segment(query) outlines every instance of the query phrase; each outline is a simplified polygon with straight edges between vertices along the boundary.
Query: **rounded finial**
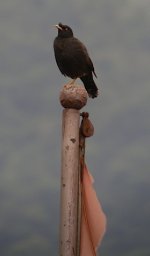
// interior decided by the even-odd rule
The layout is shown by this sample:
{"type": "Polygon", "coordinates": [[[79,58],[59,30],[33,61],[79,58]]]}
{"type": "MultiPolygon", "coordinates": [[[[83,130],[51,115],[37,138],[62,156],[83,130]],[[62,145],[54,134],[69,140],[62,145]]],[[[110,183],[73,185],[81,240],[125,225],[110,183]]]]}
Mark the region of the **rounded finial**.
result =
{"type": "Polygon", "coordinates": [[[80,109],[86,105],[87,101],[88,95],[86,91],[83,86],[75,84],[66,84],[68,85],[64,85],[60,93],[60,101],[61,105],[65,108],[80,109]]]}

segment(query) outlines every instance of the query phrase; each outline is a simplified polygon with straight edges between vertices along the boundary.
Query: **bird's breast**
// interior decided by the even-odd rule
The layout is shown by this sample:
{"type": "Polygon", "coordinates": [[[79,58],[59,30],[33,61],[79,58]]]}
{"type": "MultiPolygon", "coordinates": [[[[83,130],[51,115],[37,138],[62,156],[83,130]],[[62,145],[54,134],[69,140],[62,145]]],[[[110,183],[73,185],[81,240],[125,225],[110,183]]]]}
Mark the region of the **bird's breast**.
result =
{"type": "Polygon", "coordinates": [[[54,42],[54,50],[60,51],[58,52],[61,53],[65,50],[66,46],[66,40],[62,39],[56,38],[54,42]]]}

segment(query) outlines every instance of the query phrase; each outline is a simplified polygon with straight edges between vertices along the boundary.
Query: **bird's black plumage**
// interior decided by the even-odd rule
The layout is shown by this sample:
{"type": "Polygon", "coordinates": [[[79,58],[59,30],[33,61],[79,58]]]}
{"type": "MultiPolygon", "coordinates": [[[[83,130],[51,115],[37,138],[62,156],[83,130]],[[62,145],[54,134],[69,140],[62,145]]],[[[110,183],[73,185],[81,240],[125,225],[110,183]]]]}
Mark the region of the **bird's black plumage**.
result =
{"type": "Polygon", "coordinates": [[[54,50],[56,62],[62,74],[65,76],[71,77],[73,79],[80,78],[82,81],[90,97],[95,98],[93,97],[97,97],[98,93],[98,89],[93,79],[93,73],[96,77],[93,64],[89,56],[86,48],[83,43],[73,36],[73,32],[71,28],[68,26],[60,23],[56,26],[58,30],[58,36],[55,38],[54,43],[54,50]]]}

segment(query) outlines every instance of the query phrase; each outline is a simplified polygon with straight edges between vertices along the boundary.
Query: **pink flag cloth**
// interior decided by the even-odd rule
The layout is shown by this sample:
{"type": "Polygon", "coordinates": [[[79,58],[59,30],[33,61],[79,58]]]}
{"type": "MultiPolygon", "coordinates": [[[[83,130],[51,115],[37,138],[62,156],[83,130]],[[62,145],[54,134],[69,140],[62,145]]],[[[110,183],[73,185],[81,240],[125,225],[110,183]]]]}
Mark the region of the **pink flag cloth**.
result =
{"type": "Polygon", "coordinates": [[[80,256],[95,256],[96,254],[96,250],[102,239],[105,232],[106,226],[106,218],[101,207],[100,203],[97,198],[96,193],[92,185],[94,181],[91,175],[87,169],[86,164],[83,169],[82,191],[82,210],[81,231],[81,237],[80,252],[80,256]]]}

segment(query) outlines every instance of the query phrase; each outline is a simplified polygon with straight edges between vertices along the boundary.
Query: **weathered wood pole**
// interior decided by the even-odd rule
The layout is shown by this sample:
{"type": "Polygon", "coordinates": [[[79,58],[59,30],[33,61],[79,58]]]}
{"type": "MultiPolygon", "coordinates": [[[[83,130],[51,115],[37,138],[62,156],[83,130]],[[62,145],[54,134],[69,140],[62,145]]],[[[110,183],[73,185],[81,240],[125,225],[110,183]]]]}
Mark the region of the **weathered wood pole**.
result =
{"type": "Polygon", "coordinates": [[[78,192],[79,186],[78,182],[79,172],[79,133],[80,109],[86,105],[87,99],[87,93],[84,88],[78,85],[65,85],[62,90],[60,94],[60,100],[61,104],[64,108],[62,116],[62,152],[61,175],[61,199],[60,222],[60,256],[77,256],[78,246],[79,241],[78,240],[78,192]]]}

